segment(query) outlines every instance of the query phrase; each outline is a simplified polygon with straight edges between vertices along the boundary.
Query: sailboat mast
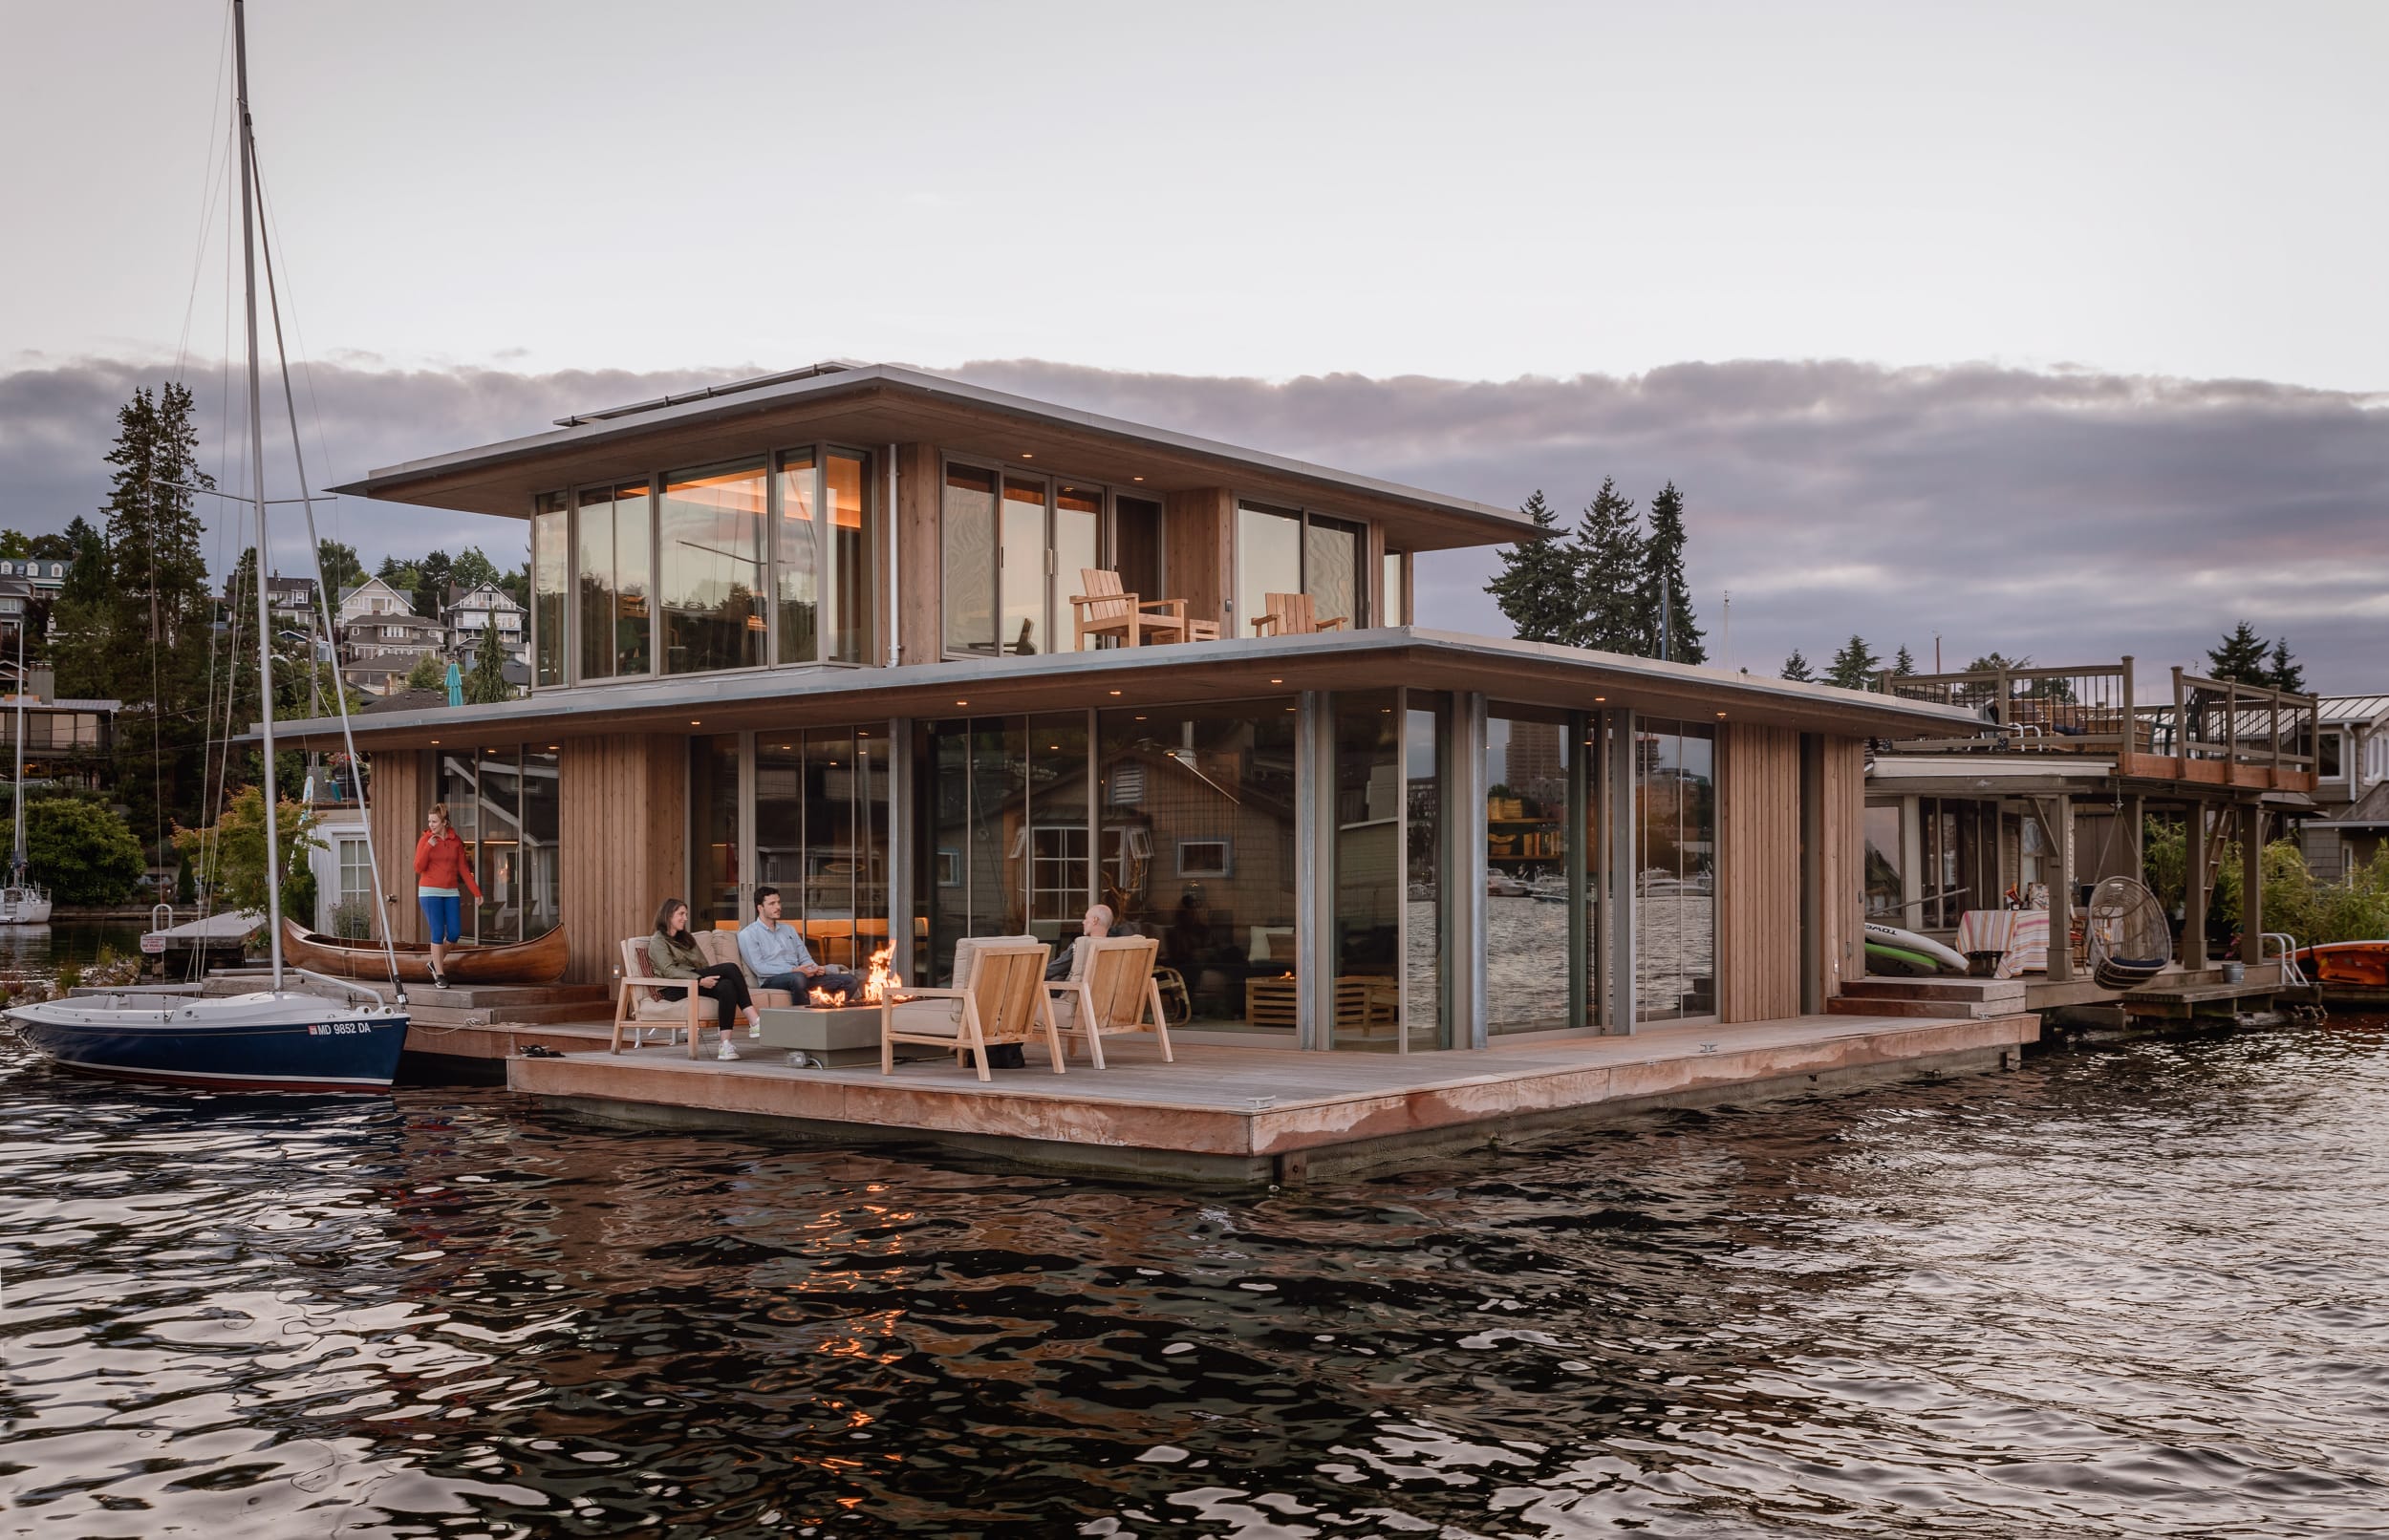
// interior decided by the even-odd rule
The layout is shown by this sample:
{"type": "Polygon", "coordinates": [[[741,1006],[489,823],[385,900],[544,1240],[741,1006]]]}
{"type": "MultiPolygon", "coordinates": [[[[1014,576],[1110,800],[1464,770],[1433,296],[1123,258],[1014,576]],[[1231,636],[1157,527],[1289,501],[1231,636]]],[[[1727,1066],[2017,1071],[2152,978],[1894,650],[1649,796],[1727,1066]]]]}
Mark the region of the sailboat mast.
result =
{"type": "Polygon", "coordinates": [[[24,661],[24,634],[29,616],[20,610],[16,627],[17,641],[14,738],[14,790],[12,795],[13,835],[10,883],[13,886],[21,885],[25,879],[26,857],[24,794],[24,710],[27,682],[24,661]]]}
{"type": "Polygon", "coordinates": [[[279,993],[283,985],[284,954],[282,947],[278,830],[270,613],[266,584],[269,551],[263,446],[253,205],[253,139],[247,87],[244,0],[233,0],[236,113],[239,147],[252,491],[255,504],[255,589],[263,757],[263,797],[266,839],[266,870],[272,990],[279,993]]]}

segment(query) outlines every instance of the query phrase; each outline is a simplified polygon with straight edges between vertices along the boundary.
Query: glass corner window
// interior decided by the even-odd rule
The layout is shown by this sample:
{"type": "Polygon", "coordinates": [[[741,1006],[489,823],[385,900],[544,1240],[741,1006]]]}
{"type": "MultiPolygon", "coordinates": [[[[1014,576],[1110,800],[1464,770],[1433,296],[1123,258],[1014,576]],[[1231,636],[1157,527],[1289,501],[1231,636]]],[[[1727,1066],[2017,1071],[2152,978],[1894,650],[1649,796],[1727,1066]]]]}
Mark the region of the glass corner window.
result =
{"type": "Polygon", "coordinates": [[[659,563],[657,592],[663,632],[659,649],[663,674],[685,674],[761,665],[766,626],[764,610],[766,479],[761,460],[676,473],[666,478],[656,513],[659,563]]]}
{"type": "Polygon", "coordinates": [[[534,638],[534,684],[542,687],[566,683],[570,505],[568,495],[562,491],[541,494],[535,503],[532,524],[532,624],[534,638]]]}

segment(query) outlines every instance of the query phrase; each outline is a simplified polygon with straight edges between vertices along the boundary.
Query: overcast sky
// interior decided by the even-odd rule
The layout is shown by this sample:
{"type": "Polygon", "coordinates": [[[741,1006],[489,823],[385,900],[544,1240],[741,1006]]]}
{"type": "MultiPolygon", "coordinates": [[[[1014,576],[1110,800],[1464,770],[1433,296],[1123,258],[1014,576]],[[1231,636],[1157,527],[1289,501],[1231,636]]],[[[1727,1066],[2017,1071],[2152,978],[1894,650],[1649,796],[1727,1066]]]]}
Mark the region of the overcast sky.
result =
{"type": "MultiPolygon", "coordinates": [[[[1155,6],[398,5],[256,0],[250,9],[252,96],[298,335],[314,370],[318,481],[533,427],[563,411],[829,356],[905,360],[1508,504],[1539,485],[1572,512],[1610,471],[1638,498],[1670,476],[1688,492],[1704,619],[1734,589],[1734,661],[1759,667],[1861,629],[1880,644],[2090,657],[2130,648],[2163,663],[2243,614],[2297,645],[2335,688],[2389,683],[2389,200],[2381,197],[2389,6],[1155,6]]],[[[221,152],[225,10],[206,3],[0,3],[8,240],[0,245],[0,523],[52,529],[91,505],[121,393],[186,358],[208,402],[229,339],[221,152]]],[[[369,551],[520,545],[519,524],[346,510],[343,530],[369,551]]],[[[1486,627],[1477,563],[1438,567],[1424,619],[1486,627]]]]}

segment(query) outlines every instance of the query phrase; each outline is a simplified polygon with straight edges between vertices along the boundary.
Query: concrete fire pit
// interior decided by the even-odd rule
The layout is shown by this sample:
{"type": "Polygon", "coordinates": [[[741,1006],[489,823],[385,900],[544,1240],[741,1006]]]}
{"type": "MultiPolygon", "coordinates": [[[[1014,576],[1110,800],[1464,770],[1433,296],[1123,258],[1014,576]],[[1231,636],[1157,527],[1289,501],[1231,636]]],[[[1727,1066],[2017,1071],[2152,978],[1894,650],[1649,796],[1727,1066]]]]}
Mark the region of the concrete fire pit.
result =
{"type": "MultiPolygon", "coordinates": [[[[876,1005],[827,1008],[796,1007],[762,1009],[760,1040],[772,1048],[805,1054],[818,1067],[850,1067],[877,1064],[880,1055],[880,1010],[876,1005]]],[[[938,1051],[919,1045],[898,1043],[894,1055],[899,1060],[940,1057],[938,1051]]]]}

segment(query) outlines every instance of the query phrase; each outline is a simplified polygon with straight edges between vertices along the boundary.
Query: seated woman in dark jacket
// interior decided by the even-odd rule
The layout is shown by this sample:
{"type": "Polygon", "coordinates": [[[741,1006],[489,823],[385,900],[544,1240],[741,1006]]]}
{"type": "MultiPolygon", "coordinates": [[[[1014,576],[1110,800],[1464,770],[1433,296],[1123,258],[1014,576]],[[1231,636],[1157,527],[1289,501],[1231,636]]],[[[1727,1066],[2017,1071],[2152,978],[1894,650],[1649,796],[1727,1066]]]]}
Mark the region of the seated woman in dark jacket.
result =
{"type": "MultiPolygon", "coordinates": [[[[688,929],[690,910],[685,900],[666,899],[656,913],[654,931],[645,942],[651,977],[690,979],[700,993],[712,994],[717,1003],[721,1060],[736,1060],[741,1057],[732,1043],[733,1024],[743,1014],[750,1030],[760,1026],[760,1015],[752,1003],[738,963],[710,964],[704,959],[688,929]]],[[[669,987],[660,992],[667,1000],[686,999],[686,990],[669,987]]]]}

